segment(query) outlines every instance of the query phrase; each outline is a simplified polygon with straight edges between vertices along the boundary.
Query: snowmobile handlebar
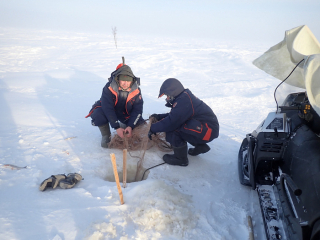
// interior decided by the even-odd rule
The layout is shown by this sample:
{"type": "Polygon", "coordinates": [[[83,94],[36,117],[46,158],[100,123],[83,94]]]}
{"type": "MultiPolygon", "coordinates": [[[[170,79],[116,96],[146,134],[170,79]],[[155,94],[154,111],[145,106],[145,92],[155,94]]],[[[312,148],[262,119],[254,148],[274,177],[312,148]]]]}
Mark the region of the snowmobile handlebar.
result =
{"type": "Polygon", "coordinates": [[[278,107],[282,110],[298,110],[302,109],[301,106],[280,106],[278,107]]]}
{"type": "Polygon", "coordinates": [[[284,186],[284,181],[285,179],[288,186],[289,186],[295,195],[296,196],[300,196],[302,194],[302,190],[297,187],[297,186],[292,179],[288,174],[282,173],[280,177],[280,181],[282,188],[283,186],[283,190],[285,189],[284,186]]]}

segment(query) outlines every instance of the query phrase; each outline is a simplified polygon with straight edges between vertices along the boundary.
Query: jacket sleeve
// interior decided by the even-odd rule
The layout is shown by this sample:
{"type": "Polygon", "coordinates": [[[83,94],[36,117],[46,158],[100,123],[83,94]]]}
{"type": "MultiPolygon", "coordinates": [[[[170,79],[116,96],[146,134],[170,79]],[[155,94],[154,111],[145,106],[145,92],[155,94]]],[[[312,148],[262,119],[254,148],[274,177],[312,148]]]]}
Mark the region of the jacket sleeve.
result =
{"type": "Polygon", "coordinates": [[[169,132],[173,131],[177,129],[187,121],[193,114],[193,108],[192,103],[189,97],[185,94],[182,95],[182,96],[177,99],[173,105],[175,105],[170,112],[167,117],[164,118],[158,122],[151,125],[151,131],[155,133],[158,132],[169,132]]]}
{"type": "Polygon", "coordinates": [[[163,119],[169,115],[169,113],[165,113],[163,114],[158,114],[159,120],[159,121],[163,119]]]}
{"type": "Polygon", "coordinates": [[[108,89],[109,85],[110,84],[106,84],[106,85],[103,89],[102,95],[101,98],[101,105],[102,109],[110,124],[112,128],[116,129],[120,127],[117,116],[116,117],[115,109],[114,104],[115,106],[115,101],[114,101],[112,92],[108,89]]]}
{"type": "Polygon", "coordinates": [[[143,108],[143,99],[142,97],[140,87],[139,89],[139,93],[136,97],[135,95],[135,100],[133,103],[132,109],[130,115],[130,117],[128,121],[127,126],[129,126],[133,129],[135,128],[138,121],[142,118],[143,108]]]}

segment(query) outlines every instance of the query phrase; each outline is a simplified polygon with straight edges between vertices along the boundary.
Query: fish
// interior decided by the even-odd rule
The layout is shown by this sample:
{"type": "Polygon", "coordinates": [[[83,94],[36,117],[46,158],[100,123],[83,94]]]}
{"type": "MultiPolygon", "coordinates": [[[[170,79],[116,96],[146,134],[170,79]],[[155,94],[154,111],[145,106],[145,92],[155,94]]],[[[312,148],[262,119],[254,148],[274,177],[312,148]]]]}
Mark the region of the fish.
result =
{"type": "Polygon", "coordinates": [[[66,140],[70,140],[74,138],[77,138],[77,136],[72,136],[74,137],[70,137],[63,139],[66,140]]]}
{"type": "Polygon", "coordinates": [[[25,169],[29,167],[27,166],[23,167],[15,166],[17,165],[7,164],[0,164],[1,167],[4,168],[8,168],[12,170],[16,170],[25,169]]]}

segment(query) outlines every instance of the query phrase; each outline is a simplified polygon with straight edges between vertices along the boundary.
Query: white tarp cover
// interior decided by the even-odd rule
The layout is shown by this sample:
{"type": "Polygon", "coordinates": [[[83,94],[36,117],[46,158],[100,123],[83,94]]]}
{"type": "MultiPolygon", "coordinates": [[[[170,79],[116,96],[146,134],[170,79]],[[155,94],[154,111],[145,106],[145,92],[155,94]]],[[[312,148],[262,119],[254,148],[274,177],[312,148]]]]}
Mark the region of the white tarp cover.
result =
{"type": "Polygon", "coordinates": [[[267,73],[283,81],[291,72],[298,63],[303,59],[304,59],[285,82],[293,86],[294,86],[306,89],[310,103],[319,116],[320,114],[320,44],[311,31],[306,25],[305,25],[291,29],[285,32],[284,40],[272,47],[261,56],[253,61],[253,64],[267,73]]]}

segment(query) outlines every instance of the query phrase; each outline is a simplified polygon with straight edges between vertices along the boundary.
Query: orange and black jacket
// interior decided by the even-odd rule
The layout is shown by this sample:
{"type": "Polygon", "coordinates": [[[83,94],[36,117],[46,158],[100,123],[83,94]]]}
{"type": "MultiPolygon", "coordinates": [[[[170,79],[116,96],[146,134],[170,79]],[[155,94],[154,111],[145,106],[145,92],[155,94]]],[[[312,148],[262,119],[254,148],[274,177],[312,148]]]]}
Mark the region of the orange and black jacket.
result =
{"type": "Polygon", "coordinates": [[[116,129],[120,127],[118,120],[119,121],[129,126],[133,129],[136,125],[142,118],[143,106],[143,101],[141,91],[136,82],[134,82],[129,91],[122,91],[115,80],[106,84],[103,90],[101,98],[101,105],[102,109],[108,120],[111,126],[116,129]]]}
{"type": "MultiPolygon", "coordinates": [[[[134,129],[135,126],[143,121],[142,115],[143,109],[143,101],[140,88],[139,89],[140,79],[134,76],[129,66],[124,65],[112,73],[108,83],[103,87],[102,95],[99,102],[98,100],[93,107],[90,112],[86,117],[89,117],[97,108],[101,108],[104,114],[113,128],[115,129],[120,128],[119,121],[134,129]],[[121,74],[127,75],[133,77],[133,81],[129,90],[127,91],[120,90],[118,82],[116,77],[121,74]]],[[[99,118],[95,120],[99,123],[99,118]]]]}

